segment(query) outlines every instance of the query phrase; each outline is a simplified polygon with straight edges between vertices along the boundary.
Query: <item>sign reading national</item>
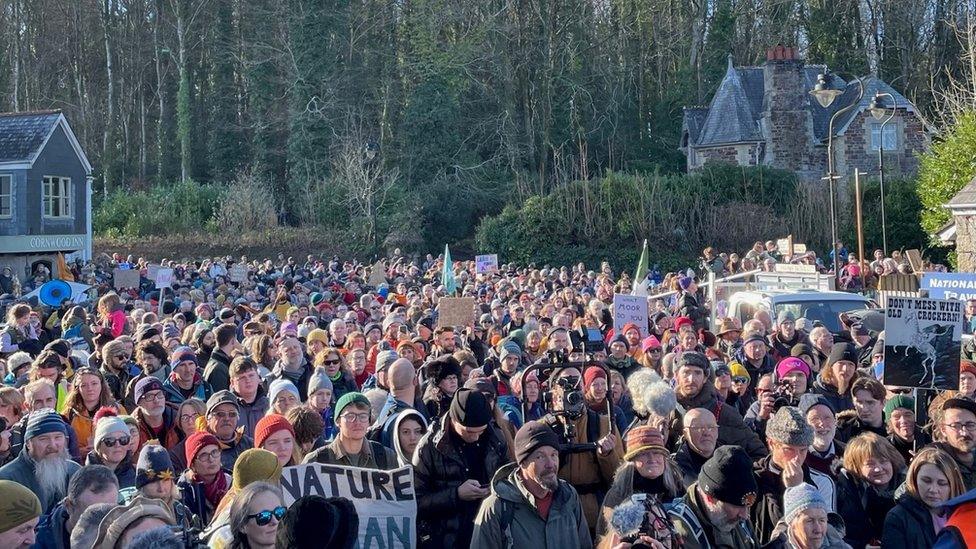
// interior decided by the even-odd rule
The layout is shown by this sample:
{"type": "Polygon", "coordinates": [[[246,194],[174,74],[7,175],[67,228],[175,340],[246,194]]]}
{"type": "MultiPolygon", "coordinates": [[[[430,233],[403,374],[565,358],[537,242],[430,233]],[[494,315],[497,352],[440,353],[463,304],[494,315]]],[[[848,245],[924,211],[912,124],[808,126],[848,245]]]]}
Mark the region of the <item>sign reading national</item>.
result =
{"type": "Polygon", "coordinates": [[[416,544],[416,522],[417,508],[412,469],[409,465],[389,471],[323,464],[307,464],[283,468],[281,480],[286,505],[290,505],[298,498],[310,495],[346,498],[354,504],[359,518],[359,535],[357,547],[364,549],[379,549],[414,548],[416,544]]]}
{"type": "Polygon", "coordinates": [[[928,297],[934,299],[953,299],[965,301],[971,299],[976,299],[976,274],[969,273],[924,272],[922,276],[920,288],[928,291],[928,297]]]}
{"type": "Polygon", "coordinates": [[[889,297],[885,311],[885,335],[883,384],[889,386],[922,388],[933,390],[958,390],[963,316],[963,310],[961,301],[889,297]]]}

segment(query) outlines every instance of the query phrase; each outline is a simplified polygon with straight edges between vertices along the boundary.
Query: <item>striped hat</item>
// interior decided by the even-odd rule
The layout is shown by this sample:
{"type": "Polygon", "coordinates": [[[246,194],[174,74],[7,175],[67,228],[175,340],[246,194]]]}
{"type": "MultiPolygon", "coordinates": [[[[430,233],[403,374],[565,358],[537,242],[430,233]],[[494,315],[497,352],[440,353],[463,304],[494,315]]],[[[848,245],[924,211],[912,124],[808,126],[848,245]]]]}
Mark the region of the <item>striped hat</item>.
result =
{"type": "Polygon", "coordinates": [[[655,450],[666,454],[670,453],[664,445],[664,438],[662,433],[655,427],[648,425],[640,425],[628,430],[626,437],[626,446],[627,452],[624,457],[625,460],[630,461],[639,454],[646,450],[655,450]]]}
{"type": "Polygon", "coordinates": [[[62,417],[51,408],[36,411],[31,413],[28,419],[24,437],[25,442],[37,436],[54,432],[58,432],[67,435],[67,427],[62,417]]]}

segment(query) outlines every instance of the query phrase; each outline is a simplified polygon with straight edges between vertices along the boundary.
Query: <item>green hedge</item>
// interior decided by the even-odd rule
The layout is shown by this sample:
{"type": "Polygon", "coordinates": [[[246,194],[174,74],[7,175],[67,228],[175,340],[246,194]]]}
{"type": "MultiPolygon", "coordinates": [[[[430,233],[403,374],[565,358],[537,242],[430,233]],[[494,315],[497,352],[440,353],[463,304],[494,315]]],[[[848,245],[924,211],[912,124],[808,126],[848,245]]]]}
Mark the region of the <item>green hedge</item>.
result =
{"type": "Polygon", "coordinates": [[[96,205],[93,215],[93,230],[97,235],[112,236],[144,236],[199,232],[205,230],[212,230],[215,208],[224,191],[220,186],[188,182],[157,186],[141,191],[121,189],[103,198],[96,205]]]}

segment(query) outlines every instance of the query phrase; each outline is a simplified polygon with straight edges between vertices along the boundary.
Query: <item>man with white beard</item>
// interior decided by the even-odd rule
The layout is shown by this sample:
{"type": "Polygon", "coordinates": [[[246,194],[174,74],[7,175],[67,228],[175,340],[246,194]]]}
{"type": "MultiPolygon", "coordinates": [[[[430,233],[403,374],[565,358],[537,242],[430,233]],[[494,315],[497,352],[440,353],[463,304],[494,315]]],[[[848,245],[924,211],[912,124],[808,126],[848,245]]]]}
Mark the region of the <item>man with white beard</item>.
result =
{"type": "Polygon", "coordinates": [[[805,393],[800,397],[798,408],[808,424],[812,427],[814,434],[813,441],[809,448],[804,464],[812,469],[833,477],[843,457],[845,445],[835,438],[837,426],[836,415],[830,401],[821,395],[813,393],[805,393]]]}
{"type": "Polygon", "coordinates": [[[65,496],[70,478],[81,466],[70,460],[67,449],[67,426],[59,414],[52,409],[43,409],[30,413],[24,435],[25,445],[17,458],[0,469],[0,479],[14,481],[28,488],[39,497],[44,515],[65,496]]]}

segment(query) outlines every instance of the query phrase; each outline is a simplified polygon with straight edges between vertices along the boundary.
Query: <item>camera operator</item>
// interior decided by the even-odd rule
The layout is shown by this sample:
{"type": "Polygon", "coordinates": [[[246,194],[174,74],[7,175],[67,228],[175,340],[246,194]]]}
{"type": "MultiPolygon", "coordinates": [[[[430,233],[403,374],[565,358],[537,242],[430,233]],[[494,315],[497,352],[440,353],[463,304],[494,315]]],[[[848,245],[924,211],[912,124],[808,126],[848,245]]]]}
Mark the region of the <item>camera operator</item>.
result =
{"type": "Polygon", "coordinates": [[[807,392],[808,384],[808,379],[811,373],[809,366],[801,359],[794,357],[788,357],[777,364],[775,374],[763,377],[757,385],[757,392],[758,400],[751,405],[745,416],[745,421],[761,438],[765,437],[765,426],[770,417],[780,408],[784,406],[798,406],[800,397],[807,392]]]}
{"type": "Polygon", "coordinates": [[[623,458],[623,446],[616,428],[610,421],[585,406],[582,390],[581,372],[577,367],[568,366],[555,369],[550,377],[549,389],[551,394],[550,411],[545,420],[559,435],[561,444],[591,444],[591,448],[585,450],[565,452],[561,455],[559,477],[573,485],[579,493],[585,515],[592,534],[597,522],[601,500],[609,488],[615,472],[623,458]]]}

